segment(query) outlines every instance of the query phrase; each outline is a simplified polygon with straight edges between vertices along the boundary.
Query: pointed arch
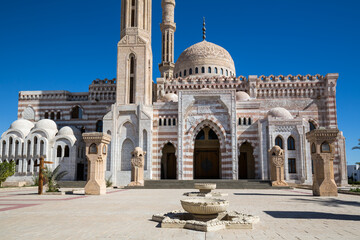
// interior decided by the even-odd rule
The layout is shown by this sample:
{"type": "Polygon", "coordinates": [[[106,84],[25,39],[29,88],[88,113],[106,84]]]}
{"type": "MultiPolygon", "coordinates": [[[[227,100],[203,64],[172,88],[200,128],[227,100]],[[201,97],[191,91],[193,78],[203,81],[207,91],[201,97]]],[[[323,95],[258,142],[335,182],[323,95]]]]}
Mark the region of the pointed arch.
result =
{"type": "Polygon", "coordinates": [[[121,171],[131,171],[131,153],[134,149],[134,143],[128,138],[126,138],[122,144],[121,151],[121,171]]]}
{"type": "Polygon", "coordinates": [[[279,134],[275,139],[275,145],[279,146],[282,150],[283,148],[283,139],[279,134]]]}

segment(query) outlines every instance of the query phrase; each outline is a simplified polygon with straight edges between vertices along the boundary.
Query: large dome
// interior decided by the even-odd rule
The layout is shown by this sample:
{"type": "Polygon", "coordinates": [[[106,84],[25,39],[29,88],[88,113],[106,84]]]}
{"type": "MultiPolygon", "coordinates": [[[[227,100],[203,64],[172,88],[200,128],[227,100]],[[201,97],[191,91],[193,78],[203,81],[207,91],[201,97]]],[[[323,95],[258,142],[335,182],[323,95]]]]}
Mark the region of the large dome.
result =
{"type": "Polygon", "coordinates": [[[234,62],[231,56],[228,51],[221,47],[215,44],[208,42],[204,40],[186,49],[180,56],[177,61],[175,65],[174,75],[177,77],[185,77],[191,75],[212,75],[235,76],[236,73],[234,62]]]}

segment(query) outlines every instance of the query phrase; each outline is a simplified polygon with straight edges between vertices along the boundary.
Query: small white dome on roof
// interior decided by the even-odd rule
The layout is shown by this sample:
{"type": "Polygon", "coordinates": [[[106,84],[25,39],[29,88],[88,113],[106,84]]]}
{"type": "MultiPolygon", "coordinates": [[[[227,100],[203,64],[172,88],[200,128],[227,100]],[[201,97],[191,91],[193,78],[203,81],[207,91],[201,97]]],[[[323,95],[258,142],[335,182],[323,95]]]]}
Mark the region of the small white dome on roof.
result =
{"type": "Polygon", "coordinates": [[[178,102],[178,96],[176,94],[172,93],[168,93],[164,95],[163,100],[166,102],[178,102]]]}
{"type": "Polygon", "coordinates": [[[11,124],[11,125],[9,129],[13,130],[17,130],[23,133],[25,137],[28,134],[34,126],[34,123],[28,120],[24,119],[19,119],[15,121],[11,124]]]}
{"type": "Polygon", "coordinates": [[[43,119],[39,121],[35,124],[35,128],[50,130],[54,130],[57,131],[57,127],[56,123],[52,120],[48,119],[43,119]]]}
{"type": "Polygon", "coordinates": [[[275,107],[277,108],[272,108],[267,114],[267,116],[270,116],[276,118],[293,119],[293,117],[289,111],[284,108],[280,107],[275,107]]]}
{"type": "Polygon", "coordinates": [[[64,127],[62,127],[59,131],[57,135],[60,136],[60,135],[64,136],[68,136],[79,135],[81,134],[80,130],[74,127],[66,126],[64,127]]]}
{"type": "Polygon", "coordinates": [[[30,130],[34,127],[34,123],[31,122],[31,121],[24,119],[19,119],[15,121],[11,124],[10,129],[15,129],[13,130],[17,129],[19,130],[23,129],[30,130]]]}
{"type": "Polygon", "coordinates": [[[236,101],[248,101],[250,100],[250,96],[245,92],[243,91],[240,91],[236,92],[236,101]]]}

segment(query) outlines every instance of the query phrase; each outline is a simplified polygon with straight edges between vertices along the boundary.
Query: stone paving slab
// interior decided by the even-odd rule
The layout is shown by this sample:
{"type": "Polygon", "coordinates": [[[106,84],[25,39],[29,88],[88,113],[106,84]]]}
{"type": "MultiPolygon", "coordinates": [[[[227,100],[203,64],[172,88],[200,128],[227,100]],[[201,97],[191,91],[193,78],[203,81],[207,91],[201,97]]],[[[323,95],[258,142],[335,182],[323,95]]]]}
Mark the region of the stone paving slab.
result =
{"type": "Polygon", "coordinates": [[[360,221],[360,196],[339,194],[339,197],[312,197],[311,191],[302,189],[266,190],[218,190],[224,193],[228,193],[228,197],[223,197],[230,201],[229,210],[235,210],[259,216],[261,221],[251,230],[224,230],[206,233],[181,229],[167,229],[159,228],[157,223],[150,220],[153,214],[166,212],[182,208],[179,199],[185,198],[182,194],[193,190],[176,189],[156,190],[149,189],[107,190],[112,193],[102,196],[65,195],[61,196],[36,196],[36,189],[0,189],[0,239],[134,239],[217,239],[340,239],[345,240],[360,239],[359,225],[360,221]],[[37,224],[40,219],[42,224],[37,224]]]}

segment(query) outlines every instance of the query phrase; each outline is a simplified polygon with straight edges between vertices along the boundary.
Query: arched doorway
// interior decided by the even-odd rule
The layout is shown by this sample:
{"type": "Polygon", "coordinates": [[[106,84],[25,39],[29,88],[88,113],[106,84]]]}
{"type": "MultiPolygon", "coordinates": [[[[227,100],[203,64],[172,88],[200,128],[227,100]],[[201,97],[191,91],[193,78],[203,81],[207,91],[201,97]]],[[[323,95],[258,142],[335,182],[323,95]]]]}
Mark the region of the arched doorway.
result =
{"type": "Polygon", "coordinates": [[[176,168],[177,163],[176,159],[175,152],[176,151],[174,145],[171,143],[167,143],[162,150],[161,167],[161,179],[177,179],[176,168]]]}
{"type": "Polygon", "coordinates": [[[205,127],[198,133],[195,139],[194,160],[194,179],[220,179],[220,145],[218,137],[214,131],[210,127],[205,127]]]}
{"type": "Polygon", "coordinates": [[[244,142],[240,147],[239,164],[238,162],[239,174],[239,179],[254,179],[255,177],[255,162],[253,152],[253,148],[249,142],[244,142]]]}

